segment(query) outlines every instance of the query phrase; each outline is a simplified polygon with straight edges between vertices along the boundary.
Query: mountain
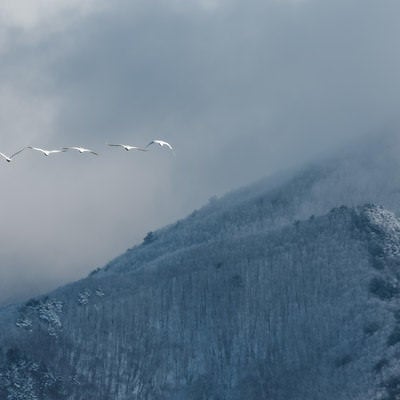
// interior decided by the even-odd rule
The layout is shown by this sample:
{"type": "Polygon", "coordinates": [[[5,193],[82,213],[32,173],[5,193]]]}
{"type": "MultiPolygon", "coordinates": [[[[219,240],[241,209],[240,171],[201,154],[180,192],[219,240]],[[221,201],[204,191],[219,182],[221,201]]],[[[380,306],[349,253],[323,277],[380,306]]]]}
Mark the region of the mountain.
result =
{"type": "Polygon", "coordinates": [[[400,347],[400,222],[398,218],[400,199],[400,168],[396,155],[396,142],[361,145],[349,153],[262,181],[217,199],[175,224],[148,234],[143,242],[84,279],[22,304],[0,309],[0,398],[9,400],[86,399],[112,400],[150,399],[275,400],[394,400],[400,397],[399,351],[400,347]]]}

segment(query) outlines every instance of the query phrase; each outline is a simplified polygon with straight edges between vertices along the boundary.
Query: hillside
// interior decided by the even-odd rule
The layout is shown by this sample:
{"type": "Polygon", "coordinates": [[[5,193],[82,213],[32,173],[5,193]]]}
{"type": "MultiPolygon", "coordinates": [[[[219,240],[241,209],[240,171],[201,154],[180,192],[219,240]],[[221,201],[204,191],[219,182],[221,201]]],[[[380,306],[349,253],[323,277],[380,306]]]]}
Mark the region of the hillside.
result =
{"type": "Polygon", "coordinates": [[[400,178],[395,145],[372,156],[361,147],[356,157],[343,156],[274,178],[270,178],[211,201],[208,205],[174,224],[149,234],[143,242],[84,279],[22,304],[0,309],[0,400],[88,400],[176,399],[213,400],[396,400],[400,395],[399,349],[400,345],[400,222],[396,215],[400,210],[400,178]]]}
{"type": "Polygon", "coordinates": [[[221,239],[165,255],[129,272],[88,278],[17,307],[10,307],[1,313],[2,383],[2,398],[13,399],[180,399],[376,399],[381,390],[388,399],[396,399],[397,387],[396,365],[400,326],[398,274],[400,239],[400,222],[389,212],[374,205],[354,209],[340,207],[323,216],[292,224],[272,233],[252,234],[225,241],[221,239]]]}

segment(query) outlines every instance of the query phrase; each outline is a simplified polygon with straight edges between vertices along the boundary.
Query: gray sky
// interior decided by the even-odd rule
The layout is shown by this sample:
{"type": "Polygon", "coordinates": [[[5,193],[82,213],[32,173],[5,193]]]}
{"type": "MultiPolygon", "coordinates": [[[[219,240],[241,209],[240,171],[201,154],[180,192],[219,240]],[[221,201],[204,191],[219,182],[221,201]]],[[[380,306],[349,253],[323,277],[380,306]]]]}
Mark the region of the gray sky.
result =
{"type": "Polygon", "coordinates": [[[184,216],[209,198],[278,171],[307,161],[360,135],[395,130],[399,126],[400,84],[400,53],[398,49],[400,4],[397,0],[292,0],[190,0],[118,0],[113,2],[65,0],[22,0],[18,2],[0,2],[0,151],[10,153],[24,146],[55,147],[80,144],[94,148],[102,153],[101,158],[68,154],[47,158],[35,153],[22,154],[13,164],[0,163],[2,191],[0,215],[3,225],[0,235],[0,301],[18,295],[27,296],[83,276],[141,240],[146,233],[184,216]],[[159,149],[147,154],[124,152],[104,147],[107,141],[144,145],[152,138],[163,138],[176,146],[176,157],[159,149]]]}

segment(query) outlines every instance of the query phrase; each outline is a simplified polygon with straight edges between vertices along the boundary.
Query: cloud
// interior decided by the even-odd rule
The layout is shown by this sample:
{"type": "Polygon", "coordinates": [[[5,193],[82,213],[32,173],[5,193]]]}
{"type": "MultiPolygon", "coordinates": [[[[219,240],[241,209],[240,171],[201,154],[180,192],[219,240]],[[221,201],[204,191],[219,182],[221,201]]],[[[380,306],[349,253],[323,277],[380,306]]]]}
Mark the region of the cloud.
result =
{"type": "Polygon", "coordinates": [[[0,119],[3,133],[0,151],[10,152],[26,144],[54,147],[79,144],[92,146],[104,154],[98,159],[64,153],[61,158],[43,159],[37,154],[26,153],[13,166],[1,165],[0,178],[7,189],[0,216],[9,228],[1,234],[2,274],[12,287],[27,267],[36,272],[37,287],[45,288],[81,276],[139,240],[148,231],[184,215],[214,194],[219,194],[268,174],[305,162],[360,135],[397,129],[399,124],[398,107],[400,100],[400,56],[396,48],[400,30],[395,16],[399,14],[400,3],[390,0],[383,6],[373,1],[247,1],[118,1],[112,3],[86,2],[27,2],[23,8],[9,4],[0,10],[0,19],[7,22],[1,44],[0,119]],[[133,154],[105,148],[104,143],[110,140],[142,145],[154,138],[163,138],[175,144],[177,157],[156,149],[150,154],[133,154]]]}
{"type": "Polygon", "coordinates": [[[94,12],[100,8],[105,7],[105,2],[92,0],[59,0],[56,2],[49,0],[25,0],[22,2],[15,2],[9,1],[3,2],[0,6],[0,18],[3,24],[9,27],[20,28],[31,31],[44,24],[46,29],[62,22],[67,23],[71,22],[70,18],[74,16],[78,18],[94,12]]]}

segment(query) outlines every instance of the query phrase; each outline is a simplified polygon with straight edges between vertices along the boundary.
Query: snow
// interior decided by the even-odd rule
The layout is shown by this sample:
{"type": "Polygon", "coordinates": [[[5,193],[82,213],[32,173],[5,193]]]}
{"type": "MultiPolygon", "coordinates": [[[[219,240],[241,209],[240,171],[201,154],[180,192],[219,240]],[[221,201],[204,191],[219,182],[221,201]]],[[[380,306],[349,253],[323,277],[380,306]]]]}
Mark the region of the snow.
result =
{"type": "Polygon", "coordinates": [[[32,322],[30,319],[26,318],[20,318],[22,319],[18,319],[16,323],[16,326],[20,328],[23,328],[30,332],[32,331],[32,322]]]}
{"type": "Polygon", "coordinates": [[[81,305],[87,305],[91,296],[91,292],[89,289],[85,289],[85,290],[79,293],[78,296],[78,304],[81,305]]]}
{"type": "Polygon", "coordinates": [[[183,220],[152,233],[142,245],[136,246],[87,278],[14,308],[0,311],[0,374],[0,399],[62,399],[85,400],[89,398],[121,400],[161,399],[260,400],[393,400],[399,397],[400,307],[400,222],[396,215],[400,210],[400,182],[395,161],[382,157],[364,160],[351,157],[317,164],[275,180],[259,183],[212,201],[183,220]]]}
{"type": "MultiPolygon", "coordinates": [[[[382,207],[371,207],[366,209],[365,213],[368,219],[372,225],[376,228],[384,235],[384,239],[385,243],[384,248],[385,253],[389,255],[396,256],[400,254],[400,247],[398,241],[400,234],[400,222],[392,212],[386,210],[382,207]]],[[[377,235],[374,232],[373,235],[377,235]]]]}

